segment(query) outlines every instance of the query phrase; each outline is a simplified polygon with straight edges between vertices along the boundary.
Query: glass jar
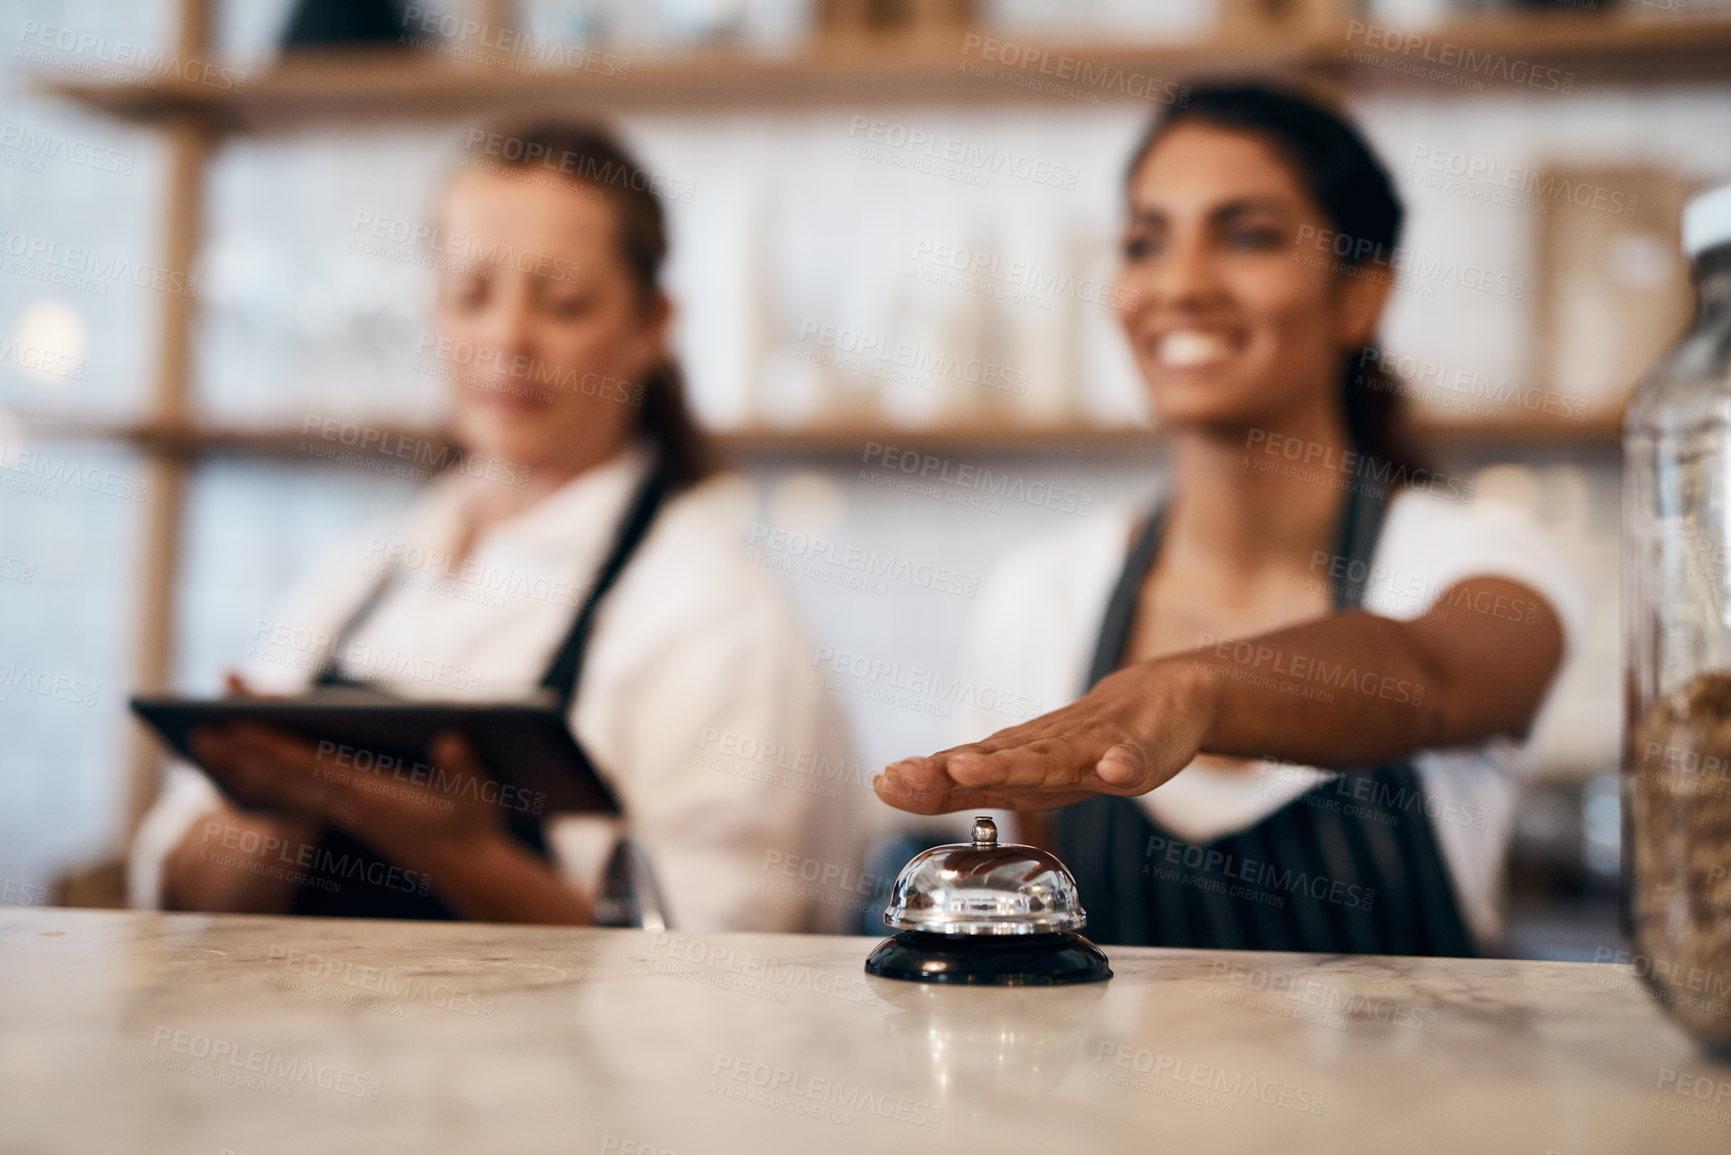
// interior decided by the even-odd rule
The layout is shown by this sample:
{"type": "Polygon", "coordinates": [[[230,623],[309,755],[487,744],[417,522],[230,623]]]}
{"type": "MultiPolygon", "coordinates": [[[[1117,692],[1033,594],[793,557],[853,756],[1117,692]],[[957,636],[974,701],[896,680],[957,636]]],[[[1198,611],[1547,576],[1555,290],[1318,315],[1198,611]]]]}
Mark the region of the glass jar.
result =
{"type": "Polygon", "coordinates": [[[1623,766],[1623,913],[1637,972],[1679,1023],[1711,1051],[1731,1056],[1731,185],[1691,200],[1684,217],[1684,248],[1693,263],[1699,305],[1689,329],[1642,383],[1624,418],[1623,598],[1626,702],[1623,766]]]}

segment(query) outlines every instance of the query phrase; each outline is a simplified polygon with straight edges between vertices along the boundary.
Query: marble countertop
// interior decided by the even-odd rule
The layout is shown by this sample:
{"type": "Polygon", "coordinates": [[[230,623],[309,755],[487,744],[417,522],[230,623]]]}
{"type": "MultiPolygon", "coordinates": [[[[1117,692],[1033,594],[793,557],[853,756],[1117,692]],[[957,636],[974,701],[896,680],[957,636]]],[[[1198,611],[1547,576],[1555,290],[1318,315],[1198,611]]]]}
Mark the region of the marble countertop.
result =
{"type": "Polygon", "coordinates": [[[1086,987],[1012,990],[950,989],[867,978],[861,966],[873,939],[720,935],[33,909],[0,911],[0,1153],[186,1152],[267,1155],[384,1151],[660,1155],[957,1151],[1480,1152],[1731,1152],[1731,1066],[1713,1064],[1661,1015],[1626,966],[1113,949],[1114,980],[1086,987]]]}

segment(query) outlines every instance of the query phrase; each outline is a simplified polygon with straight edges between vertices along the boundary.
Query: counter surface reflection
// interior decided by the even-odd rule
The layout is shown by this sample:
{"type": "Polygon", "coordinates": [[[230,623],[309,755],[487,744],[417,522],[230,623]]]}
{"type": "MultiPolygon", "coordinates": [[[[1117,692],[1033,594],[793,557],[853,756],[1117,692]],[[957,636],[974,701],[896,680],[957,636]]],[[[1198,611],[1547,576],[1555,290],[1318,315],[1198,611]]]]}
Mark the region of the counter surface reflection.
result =
{"type": "Polygon", "coordinates": [[[876,939],[634,932],[18,908],[0,911],[0,1149],[10,1153],[194,1151],[242,1153],[536,1151],[677,1155],[780,1152],[1295,1151],[1722,1152],[1731,1149],[1731,1068],[1709,1062],[1659,1013],[1628,966],[1112,949],[1113,981],[1075,988],[958,989],[869,978],[861,967],[876,939]]]}

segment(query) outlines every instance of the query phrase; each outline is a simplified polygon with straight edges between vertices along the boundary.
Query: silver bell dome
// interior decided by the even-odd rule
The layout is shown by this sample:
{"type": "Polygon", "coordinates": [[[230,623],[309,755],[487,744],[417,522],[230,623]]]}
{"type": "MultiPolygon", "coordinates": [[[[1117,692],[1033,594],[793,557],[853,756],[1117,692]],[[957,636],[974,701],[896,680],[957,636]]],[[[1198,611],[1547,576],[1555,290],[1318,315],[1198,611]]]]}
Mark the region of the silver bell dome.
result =
{"type": "Polygon", "coordinates": [[[998,843],[995,823],[989,816],[975,818],[971,842],[941,845],[924,851],[908,862],[895,882],[883,920],[897,929],[949,935],[1027,935],[1075,932],[1087,924],[1073,876],[1055,856],[1032,846],[998,843]]]}

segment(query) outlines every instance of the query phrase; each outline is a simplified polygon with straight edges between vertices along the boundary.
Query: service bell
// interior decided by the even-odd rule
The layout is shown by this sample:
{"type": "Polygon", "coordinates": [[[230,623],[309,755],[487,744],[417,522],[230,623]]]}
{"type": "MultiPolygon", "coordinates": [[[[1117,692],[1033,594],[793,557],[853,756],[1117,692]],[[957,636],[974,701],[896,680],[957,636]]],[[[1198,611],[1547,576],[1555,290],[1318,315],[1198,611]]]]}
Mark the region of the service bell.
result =
{"type": "Polygon", "coordinates": [[[882,942],[865,961],[866,972],[881,977],[921,982],[978,985],[1050,985],[1099,981],[1112,977],[1107,958],[1099,948],[1077,933],[1087,922],[1073,876],[1056,856],[1029,845],[999,845],[995,822],[988,816],[977,816],[971,842],[941,845],[919,853],[903,868],[893,887],[883,921],[900,932],[882,942]]]}

